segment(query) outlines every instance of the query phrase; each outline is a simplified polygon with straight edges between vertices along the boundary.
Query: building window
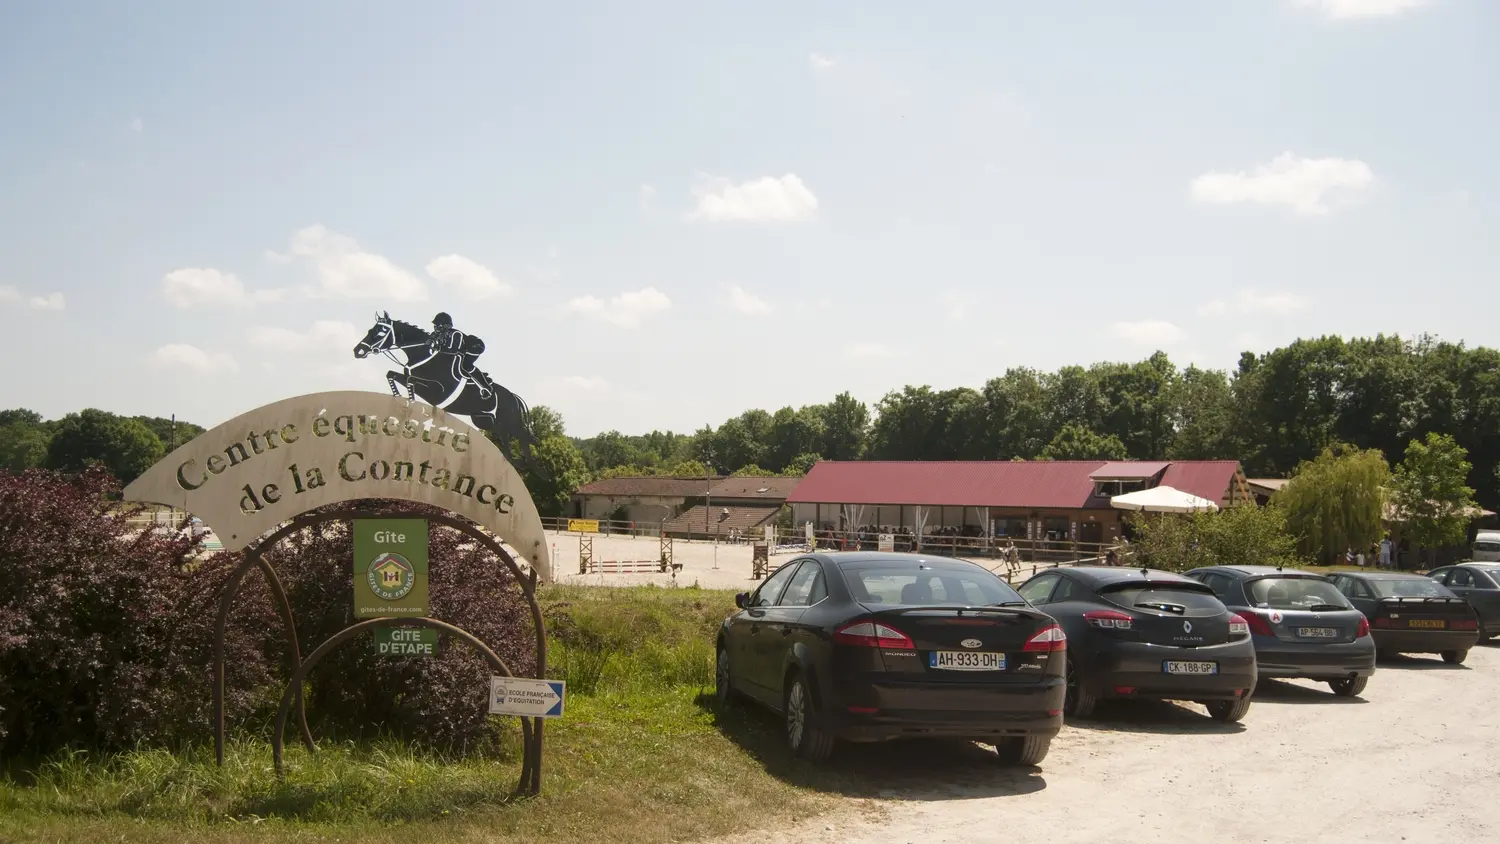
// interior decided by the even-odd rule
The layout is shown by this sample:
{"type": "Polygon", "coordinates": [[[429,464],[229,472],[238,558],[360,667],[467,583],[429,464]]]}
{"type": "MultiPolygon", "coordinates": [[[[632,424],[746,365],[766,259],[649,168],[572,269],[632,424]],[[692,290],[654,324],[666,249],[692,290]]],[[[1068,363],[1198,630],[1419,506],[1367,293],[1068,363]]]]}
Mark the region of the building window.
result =
{"type": "Polygon", "coordinates": [[[1096,496],[1111,497],[1142,490],[1147,488],[1147,481],[1142,479],[1134,480],[1110,480],[1096,481],[1094,493],[1096,496]]]}

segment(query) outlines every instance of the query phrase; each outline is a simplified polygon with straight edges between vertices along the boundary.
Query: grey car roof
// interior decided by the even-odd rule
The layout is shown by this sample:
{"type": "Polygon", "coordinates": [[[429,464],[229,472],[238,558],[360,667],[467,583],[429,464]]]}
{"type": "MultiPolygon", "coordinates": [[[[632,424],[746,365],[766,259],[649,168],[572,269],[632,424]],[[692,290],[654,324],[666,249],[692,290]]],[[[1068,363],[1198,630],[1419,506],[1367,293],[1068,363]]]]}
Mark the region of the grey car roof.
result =
{"type": "Polygon", "coordinates": [[[1055,571],[1063,572],[1094,587],[1133,580],[1138,581],[1148,580],[1156,582],[1181,582],[1202,586],[1197,581],[1180,574],[1163,570],[1146,569],[1146,575],[1141,568],[1110,567],[1098,566],[1071,566],[1064,569],[1043,570],[1037,573],[1037,576],[1055,571]]]}
{"type": "Polygon", "coordinates": [[[1368,580],[1417,580],[1430,579],[1425,575],[1401,572],[1354,572],[1345,571],[1333,573],[1339,575],[1368,580]]]}
{"type": "Polygon", "coordinates": [[[812,558],[835,564],[856,563],[918,563],[932,565],[945,565],[957,567],[967,567],[984,568],[978,564],[965,560],[935,555],[899,552],[861,551],[848,551],[846,552],[817,552],[795,559],[812,558]]]}
{"type": "Polygon", "coordinates": [[[1272,566],[1242,565],[1225,565],[1199,568],[1194,571],[1216,571],[1234,573],[1249,577],[1256,577],[1266,575],[1291,575],[1305,577],[1324,577],[1322,575],[1296,568],[1279,568],[1272,566]]]}

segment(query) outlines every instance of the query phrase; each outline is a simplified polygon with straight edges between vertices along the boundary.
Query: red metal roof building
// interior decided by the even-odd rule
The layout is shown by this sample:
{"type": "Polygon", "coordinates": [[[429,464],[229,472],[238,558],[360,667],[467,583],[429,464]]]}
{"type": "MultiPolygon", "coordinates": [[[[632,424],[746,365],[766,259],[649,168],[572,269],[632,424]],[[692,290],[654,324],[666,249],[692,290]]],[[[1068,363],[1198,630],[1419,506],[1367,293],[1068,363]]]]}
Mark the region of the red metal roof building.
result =
{"type": "Polygon", "coordinates": [[[987,523],[993,535],[1068,538],[1084,542],[1107,542],[1120,532],[1120,511],[1110,508],[1109,496],[1165,484],[1226,506],[1252,500],[1237,461],[958,461],[950,462],[824,461],[817,463],[787,497],[796,525],[811,521],[819,530],[925,525],[928,533],[940,527],[983,535],[987,523]]]}

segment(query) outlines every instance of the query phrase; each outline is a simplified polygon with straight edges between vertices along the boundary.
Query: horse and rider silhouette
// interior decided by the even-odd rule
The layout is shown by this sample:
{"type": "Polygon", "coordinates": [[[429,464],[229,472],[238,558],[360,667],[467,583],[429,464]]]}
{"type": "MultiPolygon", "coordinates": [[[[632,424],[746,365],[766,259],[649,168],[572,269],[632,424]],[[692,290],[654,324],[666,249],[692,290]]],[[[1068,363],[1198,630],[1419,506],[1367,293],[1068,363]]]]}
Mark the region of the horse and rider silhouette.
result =
{"type": "Polygon", "coordinates": [[[530,411],[524,401],[506,388],[494,383],[488,374],[475,367],[476,359],[486,349],[482,339],[454,328],[451,316],[441,312],[433,319],[434,331],[391,318],[387,312],[380,312],[362,341],[352,349],[356,360],[380,353],[402,368],[385,373],[393,396],[401,397],[399,386],[405,386],[408,400],[419,399],[454,414],[468,416],[476,427],[488,433],[512,464],[511,441],[519,443],[520,456],[527,467],[536,470],[534,447],[539,444],[531,426],[530,411]]]}

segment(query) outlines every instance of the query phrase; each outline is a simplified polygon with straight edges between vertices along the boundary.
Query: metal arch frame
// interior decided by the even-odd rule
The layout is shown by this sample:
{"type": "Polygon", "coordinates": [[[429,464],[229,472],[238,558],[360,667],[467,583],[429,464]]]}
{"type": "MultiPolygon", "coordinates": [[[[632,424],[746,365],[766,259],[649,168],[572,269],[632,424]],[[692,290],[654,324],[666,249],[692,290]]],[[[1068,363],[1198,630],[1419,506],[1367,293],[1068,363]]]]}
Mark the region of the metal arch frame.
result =
{"type": "MultiPolygon", "coordinates": [[[[221,596],[213,643],[214,657],[213,694],[216,762],[223,767],[225,736],[225,668],[224,641],[229,612],[251,566],[260,568],[286,625],[295,684],[298,689],[306,677],[288,597],[273,567],[263,558],[263,552],[293,533],[333,521],[350,521],[361,518],[391,518],[391,512],[376,512],[358,507],[301,514],[245,549],[245,558],[226,580],[221,596]]],[[[468,521],[445,513],[422,515],[428,521],[462,532],[498,557],[514,577],[530,607],[536,639],[536,676],[545,677],[547,648],[544,618],[536,598],[537,576],[534,568],[527,577],[500,542],[468,521]]],[[[519,793],[534,795],[540,792],[543,722],[539,719],[523,719],[524,759],[519,793]]],[[[406,622],[450,632],[477,646],[488,660],[498,661],[492,650],[465,631],[436,619],[374,619],[354,624],[324,642],[309,658],[321,655],[349,631],[377,626],[369,622],[406,622]]],[[[295,702],[301,736],[309,751],[316,751],[306,720],[304,702],[299,694],[295,702]]],[[[276,739],[279,743],[284,720],[279,718],[276,739]]]]}
{"type": "MultiPolygon", "coordinates": [[[[278,708],[272,739],[273,761],[277,777],[284,776],[284,738],[287,718],[294,703],[302,700],[301,690],[307,674],[323,657],[365,630],[399,625],[430,628],[454,636],[475,648],[495,672],[507,676],[514,676],[502,659],[473,634],[454,625],[432,618],[386,618],[367,619],[346,627],[320,644],[295,671],[288,683],[278,708]]],[[[540,747],[542,719],[522,716],[523,750],[522,770],[515,794],[533,796],[540,791],[540,747]]]]}

